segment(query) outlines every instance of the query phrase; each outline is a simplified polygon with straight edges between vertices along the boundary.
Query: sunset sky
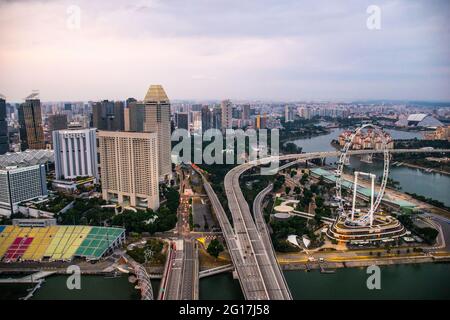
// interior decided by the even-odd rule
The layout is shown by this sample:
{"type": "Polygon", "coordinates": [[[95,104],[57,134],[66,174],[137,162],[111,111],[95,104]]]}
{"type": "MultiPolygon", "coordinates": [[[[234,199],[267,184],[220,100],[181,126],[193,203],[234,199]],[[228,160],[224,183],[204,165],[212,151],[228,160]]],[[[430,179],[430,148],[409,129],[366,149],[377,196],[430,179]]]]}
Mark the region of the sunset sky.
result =
{"type": "Polygon", "coordinates": [[[34,89],[40,89],[42,101],[142,98],[150,84],[162,84],[171,99],[224,99],[323,100],[390,99],[450,100],[450,1],[387,1],[365,0],[334,1],[228,0],[111,0],[107,1],[79,0],[64,1],[0,0],[0,92],[10,101],[20,101],[34,89]],[[366,27],[367,7],[374,4],[381,8],[381,30],[370,30],[366,27]],[[80,26],[73,28],[73,16],[66,11],[72,4],[80,8],[80,26]]]}

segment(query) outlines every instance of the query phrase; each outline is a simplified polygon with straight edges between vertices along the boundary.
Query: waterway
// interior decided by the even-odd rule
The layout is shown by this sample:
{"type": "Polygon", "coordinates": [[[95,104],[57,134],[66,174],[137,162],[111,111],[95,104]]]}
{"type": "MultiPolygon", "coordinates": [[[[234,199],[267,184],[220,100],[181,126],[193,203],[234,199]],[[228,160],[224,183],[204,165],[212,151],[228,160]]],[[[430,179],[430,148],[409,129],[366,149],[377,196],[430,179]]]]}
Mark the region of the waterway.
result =
{"type": "MultiPolygon", "coordinates": [[[[389,177],[399,182],[403,192],[415,193],[438,200],[450,207],[450,199],[448,190],[450,190],[450,176],[436,173],[428,173],[420,169],[411,168],[402,166],[398,167],[391,165],[389,177]]],[[[301,139],[290,141],[302,148],[302,152],[332,151],[336,149],[330,143],[333,139],[337,139],[342,129],[333,129],[327,134],[318,136],[307,139],[301,139]]],[[[350,167],[362,171],[375,173],[379,177],[382,173],[382,162],[374,160],[372,164],[362,162],[355,156],[350,158],[350,167]]],[[[418,132],[409,132],[389,129],[385,131],[388,131],[394,139],[422,139],[422,133],[418,132]]],[[[326,159],[327,164],[334,164],[337,160],[335,157],[326,159]]]]}
{"type": "MultiPolygon", "coordinates": [[[[366,273],[366,268],[347,268],[337,269],[335,273],[329,274],[324,274],[317,270],[309,272],[303,271],[285,271],[284,274],[289,287],[295,300],[321,299],[428,299],[450,299],[450,264],[427,263],[427,264],[394,265],[380,267],[380,281],[381,289],[368,290],[367,285],[367,280],[370,275],[366,273]]],[[[243,299],[238,280],[234,280],[231,274],[223,274],[202,279],[200,283],[200,299],[243,299]]]]}

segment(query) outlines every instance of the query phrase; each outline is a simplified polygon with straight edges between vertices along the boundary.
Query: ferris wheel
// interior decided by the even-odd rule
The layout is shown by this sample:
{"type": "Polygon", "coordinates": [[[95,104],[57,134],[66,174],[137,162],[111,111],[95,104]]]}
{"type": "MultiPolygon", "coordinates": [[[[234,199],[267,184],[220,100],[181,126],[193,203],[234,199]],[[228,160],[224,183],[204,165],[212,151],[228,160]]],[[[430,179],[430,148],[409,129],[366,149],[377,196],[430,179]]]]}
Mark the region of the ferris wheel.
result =
{"type": "Polygon", "coordinates": [[[342,216],[346,218],[346,222],[357,225],[362,226],[368,225],[372,226],[374,214],[378,208],[382,200],[385,190],[388,178],[390,157],[387,138],[381,128],[372,124],[365,124],[358,128],[346,139],[344,147],[341,150],[335,174],[336,178],[336,195],[339,205],[339,211],[342,216]],[[342,197],[342,187],[344,167],[348,163],[349,159],[348,153],[351,149],[353,145],[355,137],[360,134],[362,130],[367,128],[372,128],[377,136],[381,138],[381,149],[383,153],[384,162],[383,169],[383,173],[379,190],[375,198],[375,175],[371,173],[359,172],[355,172],[355,178],[353,184],[353,200],[351,212],[346,212],[344,205],[344,200],[342,197]],[[357,188],[358,176],[368,176],[371,180],[372,190],[371,188],[370,209],[365,213],[355,215],[356,208],[355,208],[357,188]]]}

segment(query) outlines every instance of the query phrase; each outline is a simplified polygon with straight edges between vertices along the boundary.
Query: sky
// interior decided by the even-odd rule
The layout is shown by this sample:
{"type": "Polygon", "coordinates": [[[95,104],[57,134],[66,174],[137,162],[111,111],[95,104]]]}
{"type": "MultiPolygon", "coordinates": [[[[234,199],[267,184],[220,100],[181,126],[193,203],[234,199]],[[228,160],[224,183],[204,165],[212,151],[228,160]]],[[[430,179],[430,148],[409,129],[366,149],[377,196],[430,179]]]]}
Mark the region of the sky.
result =
{"type": "Polygon", "coordinates": [[[42,101],[60,101],[143,98],[150,83],[163,85],[170,99],[250,99],[292,101],[348,101],[360,99],[382,99],[450,101],[450,0],[410,0],[400,1],[364,0],[328,1],[272,0],[51,0],[0,0],[0,92],[10,101],[21,101],[33,90],[39,90],[42,101]],[[366,12],[371,4],[379,7],[379,29],[368,29],[367,20],[373,21],[373,11],[366,12]]]}

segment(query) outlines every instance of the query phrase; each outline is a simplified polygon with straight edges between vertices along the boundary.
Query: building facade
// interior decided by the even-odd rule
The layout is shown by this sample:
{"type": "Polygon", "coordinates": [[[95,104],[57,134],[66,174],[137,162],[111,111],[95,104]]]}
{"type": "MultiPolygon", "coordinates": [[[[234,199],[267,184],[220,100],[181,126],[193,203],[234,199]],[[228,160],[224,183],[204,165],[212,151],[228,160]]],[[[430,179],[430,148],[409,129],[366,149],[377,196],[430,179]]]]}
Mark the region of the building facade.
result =
{"type": "Polygon", "coordinates": [[[210,107],[206,105],[202,107],[201,112],[201,123],[202,131],[203,133],[209,129],[213,128],[212,127],[212,113],[209,108],[210,107]]]}
{"type": "Polygon", "coordinates": [[[248,104],[244,104],[242,107],[242,112],[241,114],[242,120],[250,120],[250,105],[248,104]]]}
{"type": "Polygon", "coordinates": [[[231,129],[232,127],[232,104],[230,100],[223,100],[221,104],[221,128],[223,132],[227,129],[231,129]]]}
{"type": "Polygon", "coordinates": [[[285,108],[285,122],[290,122],[294,121],[294,114],[292,108],[290,106],[286,105],[285,108]]]}
{"type": "Polygon", "coordinates": [[[93,126],[99,130],[116,131],[123,131],[125,127],[124,122],[124,103],[120,101],[111,101],[105,100],[103,101],[94,103],[92,108],[93,116],[93,126]]]}
{"type": "Polygon", "coordinates": [[[48,119],[49,131],[52,132],[58,130],[62,130],[67,129],[68,125],[67,116],[66,114],[53,114],[48,117],[48,119]]]}
{"type": "Polygon", "coordinates": [[[6,114],[7,114],[6,109],[6,103],[5,99],[1,96],[0,97],[0,155],[5,153],[9,151],[8,127],[7,123],[6,114]]]}
{"type": "Polygon", "coordinates": [[[151,85],[146,94],[143,102],[134,102],[129,105],[128,118],[129,124],[127,124],[128,131],[133,132],[154,132],[158,134],[159,172],[160,180],[167,180],[171,178],[172,165],[171,164],[171,132],[170,109],[170,101],[161,85],[151,85]]]}
{"type": "Polygon", "coordinates": [[[187,112],[179,112],[175,114],[176,116],[176,120],[177,128],[180,129],[184,129],[188,131],[189,131],[189,113],[187,112]]]}
{"type": "Polygon", "coordinates": [[[46,176],[45,165],[40,164],[26,167],[16,167],[0,169],[0,215],[10,216],[13,213],[17,213],[19,203],[40,197],[44,197],[48,195],[46,181],[46,176]]]}
{"type": "Polygon", "coordinates": [[[21,149],[23,151],[29,149],[45,149],[45,145],[43,129],[42,124],[41,107],[40,100],[36,98],[35,93],[27,98],[26,102],[20,105],[18,112],[20,129],[21,149]]]}
{"type": "Polygon", "coordinates": [[[222,127],[222,111],[220,107],[215,107],[212,112],[212,128],[220,130],[222,127]]]}
{"type": "Polygon", "coordinates": [[[159,208],[159,177],[158,166],[159,162],[158,143],[158,134],[155,132],[122,132],[100,131],[98,133],[102,190],[102,196],[105,200],[119,203],[124,206],[128,206],[140,208],[149,208],[155,210],[159,208]]]}
{"type": "Polygon", "coordinates": [[[99,177],[98,170],[96,132],[95,127],[90,129],[72,130],[61,130],[53,132],[53,140],[55,163],[55,169],[56,179],[74,179],[81,176],[88,176],[95,177],[98,182],[99,177]]]}

